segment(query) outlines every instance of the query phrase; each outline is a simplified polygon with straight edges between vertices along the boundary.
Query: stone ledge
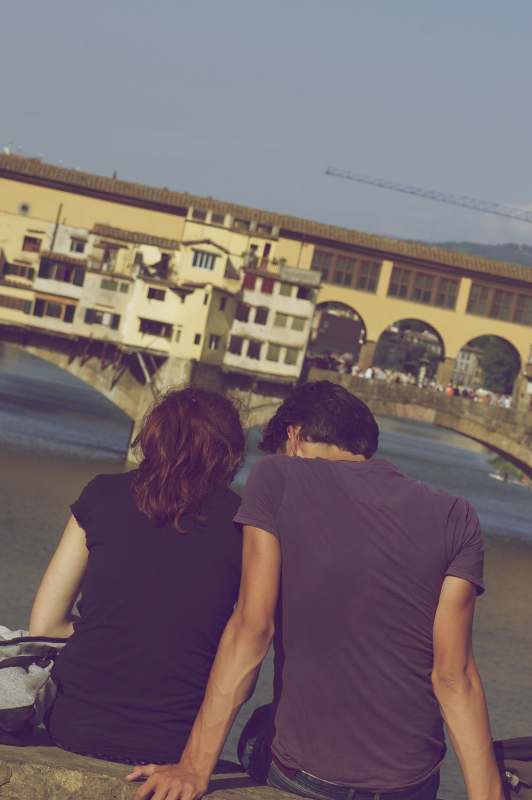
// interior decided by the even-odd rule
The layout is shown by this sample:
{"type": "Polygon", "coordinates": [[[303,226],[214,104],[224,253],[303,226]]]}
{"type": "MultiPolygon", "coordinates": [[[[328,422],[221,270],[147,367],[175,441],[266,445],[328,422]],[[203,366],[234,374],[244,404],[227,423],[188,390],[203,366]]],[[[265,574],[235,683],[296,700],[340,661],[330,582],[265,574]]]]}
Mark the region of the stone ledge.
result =
{"type": "MultiPolygon", "coordinates": [[[[124,780],[131,768],[126,765],[108,762],[70,753],[55,747],[31,746],[21,748],[8,746],[0,746],[0,800],[132,800],[139,784],[126,784],[124,780]]],[[[216,774],[212,776],[208,797],[214,800],[294,800],[294,795],[286,793],[257,784],[245,774],[237,764],[221,760],[218,765],[216,774]]]]}

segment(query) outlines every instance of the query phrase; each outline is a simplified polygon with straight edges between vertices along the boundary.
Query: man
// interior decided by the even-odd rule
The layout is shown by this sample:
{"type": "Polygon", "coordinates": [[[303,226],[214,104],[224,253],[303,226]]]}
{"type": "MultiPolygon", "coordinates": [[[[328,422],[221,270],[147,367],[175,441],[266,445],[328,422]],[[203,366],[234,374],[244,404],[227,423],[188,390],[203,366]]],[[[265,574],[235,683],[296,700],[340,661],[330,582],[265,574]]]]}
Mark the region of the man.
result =
{"type": "Polygon", "coordinates": [[[239,600],[221,641],[201,709],[180,764],[168,767],[136,767],[128,779],[150,776],[135,798],[142,800],[154,792],[154,800],[195,800],[205,793],[226,737],[242,703],[249,698],[275,630],[274,704],[257,710],[244,729],[238,750],[243,764],[256,780],[303,796],[335,800],[425,800],[436,799],[439,771],[444,755],[443,716],[463,772],[469,800],[502,800],[503,794],[492,747],[485,698],[471,648],[471,630],[476,594],[482,592],[483,543],[477,517],[466,501],[405,477],[387,461],[372,458],[377,448],[378,427],[367,405],[338,385],[326,381],[306,384],[293,390],[265,429],[262,448],[272,454],[253,465],[236,521],[244,525],[243,571],[239,600]]]}

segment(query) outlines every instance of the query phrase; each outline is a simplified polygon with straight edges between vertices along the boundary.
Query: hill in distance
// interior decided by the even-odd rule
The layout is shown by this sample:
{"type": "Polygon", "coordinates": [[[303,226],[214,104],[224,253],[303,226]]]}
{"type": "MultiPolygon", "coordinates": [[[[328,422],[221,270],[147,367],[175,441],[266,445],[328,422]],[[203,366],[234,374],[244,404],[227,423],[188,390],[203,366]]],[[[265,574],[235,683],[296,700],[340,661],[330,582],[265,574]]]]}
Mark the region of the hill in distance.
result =
{"type": "Polygon", "coordinates": [[[532,247],[525,245],[521,245],[514,243],[509,243],[498,245],[487,245],[469,242],[426,242],[424,241],[420,243],[449,250],[460,252],[467,254],[516,264],[529,267],[532,267],[532,247]]]}

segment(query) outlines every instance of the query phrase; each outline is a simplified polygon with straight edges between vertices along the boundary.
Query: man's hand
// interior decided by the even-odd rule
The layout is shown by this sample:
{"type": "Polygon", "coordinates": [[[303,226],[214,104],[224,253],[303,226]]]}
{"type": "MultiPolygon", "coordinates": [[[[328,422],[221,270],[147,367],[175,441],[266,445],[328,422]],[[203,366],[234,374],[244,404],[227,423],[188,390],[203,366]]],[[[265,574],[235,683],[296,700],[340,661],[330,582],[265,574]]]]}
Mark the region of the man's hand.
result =
{"type": "Polygon", "coordinates": [[[126,778],[127,781],[134,781],[144,777],[149,778],[135,793],[134,800],[146,800],[150,797],[154,800],[198,800],[208,791],[209,779],[193,770],[189,764],[181,762],[177,764],[158,766],[152,764],[145,766],[136,766],[126,778]]]}

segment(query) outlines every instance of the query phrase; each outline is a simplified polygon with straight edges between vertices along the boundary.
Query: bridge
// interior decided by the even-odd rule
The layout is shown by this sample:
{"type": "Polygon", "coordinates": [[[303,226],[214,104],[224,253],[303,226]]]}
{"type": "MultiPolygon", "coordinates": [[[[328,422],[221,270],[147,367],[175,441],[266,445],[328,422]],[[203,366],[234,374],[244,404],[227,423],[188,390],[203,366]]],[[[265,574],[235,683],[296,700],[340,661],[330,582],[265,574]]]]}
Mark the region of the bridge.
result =
{"type": "MultiPolygon", "coordinates": [[[[342,374],[324,370],[310,369],[308,380],[328,380],[341,385],[367,403],[374,414],[422,420],[453,431],[477,441],[498,453],[532,477],[532,413],[492,406],[414,386],[406,386],[342,374]]],[[[264,403],[251,408],[252,424],[265,424],[280,404],[264,403]]]]}

